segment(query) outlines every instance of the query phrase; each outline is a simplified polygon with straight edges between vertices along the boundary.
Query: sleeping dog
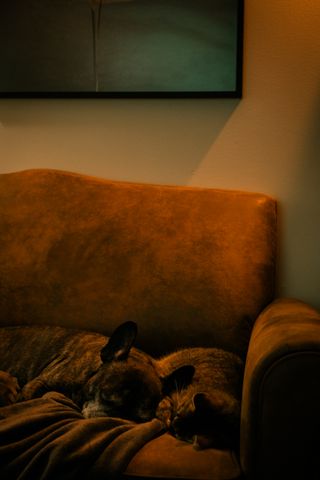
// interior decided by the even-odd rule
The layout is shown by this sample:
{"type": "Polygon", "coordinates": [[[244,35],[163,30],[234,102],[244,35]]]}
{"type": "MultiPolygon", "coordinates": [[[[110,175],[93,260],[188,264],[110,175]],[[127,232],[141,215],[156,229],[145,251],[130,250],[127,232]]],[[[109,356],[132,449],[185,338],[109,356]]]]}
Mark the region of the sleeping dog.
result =
{"type": "Polygon", "coordinates": [[[57,391],[71,398],[81,409],[84,417],[111,416],[142,422],[152,419],[161,396],[161,383],[151,357],[132,346],[137,334],[137,325],[133,322],[125,322],[118,327],[109,338],[99,334],[58,327],[43,326],[24,326],[0,328],[0,397],[2,397],[2,404],[39,397],[48,391],[57,391]]]}

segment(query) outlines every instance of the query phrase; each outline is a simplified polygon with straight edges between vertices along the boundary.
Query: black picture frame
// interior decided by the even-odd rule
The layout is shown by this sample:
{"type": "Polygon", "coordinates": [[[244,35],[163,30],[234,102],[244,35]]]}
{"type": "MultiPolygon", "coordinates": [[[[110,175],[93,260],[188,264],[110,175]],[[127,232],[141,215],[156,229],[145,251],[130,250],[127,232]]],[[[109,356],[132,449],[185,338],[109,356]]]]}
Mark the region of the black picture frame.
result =
{"type": "Polygon", "coordinates": [[[244,0],[11,0],[1,5],[0,28],[0,50],[1,58],[0,97],[11,98],[31,97],[42,98],[58,97],[77,98],[188,98],[230,97],[239,99],[242,95],[242,69],[244,0]]]}

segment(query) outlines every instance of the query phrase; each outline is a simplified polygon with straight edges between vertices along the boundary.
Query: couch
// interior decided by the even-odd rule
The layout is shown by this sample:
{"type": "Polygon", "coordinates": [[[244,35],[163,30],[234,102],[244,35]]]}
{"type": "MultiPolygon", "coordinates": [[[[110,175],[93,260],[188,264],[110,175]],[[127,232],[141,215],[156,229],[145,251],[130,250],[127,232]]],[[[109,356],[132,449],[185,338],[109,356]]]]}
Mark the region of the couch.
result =
{"type": "MultiPolygon", "coordinates": [[[[155,356],[186,346],[215,346],[240,354],[246,362],[243,386],[241,421],[240,456],[233,451],[212,449],[198,450],[165,432],[145,443],[131,458],[122,474],[122,478],[208,480],[319,478],[320,384],[320,315],[312,307],[298,300],[276,298],[275,287],[277,256],[277,205],[274,199],[262,194],[203,188],[138,184],[100,179],[75,173],[45,169],[38,169],[0,175],[0,325],[59,325],[109,334],[124,320],[134,320],[139,326],[138,347],[155,356]]],[[[39,472],[39,478],[48,478],[39,472]]]]}

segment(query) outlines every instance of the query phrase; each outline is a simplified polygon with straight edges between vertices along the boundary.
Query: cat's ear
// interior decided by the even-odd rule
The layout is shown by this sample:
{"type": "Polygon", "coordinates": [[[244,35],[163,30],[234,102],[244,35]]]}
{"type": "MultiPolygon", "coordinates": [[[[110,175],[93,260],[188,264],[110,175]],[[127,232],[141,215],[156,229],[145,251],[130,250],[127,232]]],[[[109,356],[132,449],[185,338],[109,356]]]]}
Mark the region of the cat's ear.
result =
{"type": "Polygon", "coordinates": [[[221,415],[227,414],[234,410],[236,404],[236,400],[228,394],[224,392],[218,390],[210,393],[204,392],[200,392],[195,394],[193,398],[194,409],[203,412],[209,412],[221,415]]]}
{"type": "Polygon", "coordinates": [[[135,322],[129,321],[122,324],[114,331],[109,339],[108,343],[103,347],[100,353],[101,359],[103,363],[108,362],[115,360],[125,360],[128,356],[131,348],[135,340],[137,333],[137,326],[135,322]]]}
{"type": "Polygon", "coordinates": [[[179,391],[189,386],[192,381],[195,371],[195,367],[191,365],[185,365],[180,367],[175,370],[170,374],[162,379],[162,386],[163,394],[167,395],[174,391],[179,391]]]}
{"type": "Polygon", "coordinates": [[[210,397],[207,393],[199,392],[200,393],[196,393],[193,397],[193,403],[195,410],[201,411],[205,411],[213,409],[212,408],[212,402],[210,401],[210,397]]]}

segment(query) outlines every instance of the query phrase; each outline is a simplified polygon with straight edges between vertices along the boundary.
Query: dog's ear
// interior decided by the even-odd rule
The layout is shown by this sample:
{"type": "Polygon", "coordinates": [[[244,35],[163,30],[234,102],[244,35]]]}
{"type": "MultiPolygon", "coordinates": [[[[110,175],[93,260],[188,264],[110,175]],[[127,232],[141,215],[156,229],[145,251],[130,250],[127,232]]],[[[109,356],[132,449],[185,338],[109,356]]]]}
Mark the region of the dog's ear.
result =
{"type": "Polygon", "coordinates": [[[131,348],[135,340],[137,333],[137,326],[135,322],[129,321],[120,325],[113,333],[109,339],[108,343],[103,347],[100,353],[101,359],[103,363],[108,362],[115,360],[125,360],[128,356],[131,348]]]}
{"type": "Polygon", "coordinates": [[[162,391],[164,395],[167,395],[174,391],[179,391],[189,386],[192,381],[195,371],[195,367],[192,365],[185,365],[180,367],[175,370],[170,374],[162,379],[162,391]]]}

